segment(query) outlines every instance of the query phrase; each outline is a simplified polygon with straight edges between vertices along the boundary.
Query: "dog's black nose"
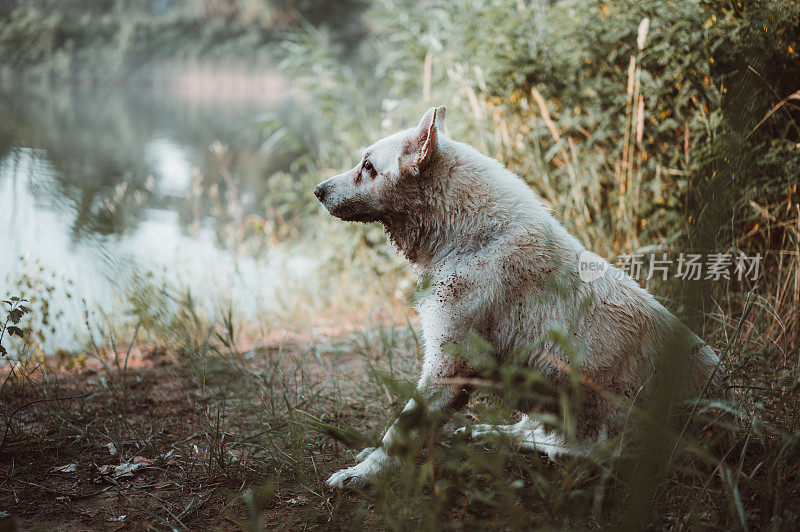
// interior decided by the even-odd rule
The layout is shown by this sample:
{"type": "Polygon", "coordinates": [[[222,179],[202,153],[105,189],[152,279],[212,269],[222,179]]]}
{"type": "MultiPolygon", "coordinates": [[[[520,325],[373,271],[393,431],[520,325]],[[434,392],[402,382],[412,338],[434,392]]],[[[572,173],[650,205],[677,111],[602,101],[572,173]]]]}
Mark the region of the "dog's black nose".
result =
{"type": "Polygon", "coordinates": [[[319,185],[317,185],[314,190],[314,193],[317,198],[322,202],[326,193],[326,189],[322,187],[319,185]]]}

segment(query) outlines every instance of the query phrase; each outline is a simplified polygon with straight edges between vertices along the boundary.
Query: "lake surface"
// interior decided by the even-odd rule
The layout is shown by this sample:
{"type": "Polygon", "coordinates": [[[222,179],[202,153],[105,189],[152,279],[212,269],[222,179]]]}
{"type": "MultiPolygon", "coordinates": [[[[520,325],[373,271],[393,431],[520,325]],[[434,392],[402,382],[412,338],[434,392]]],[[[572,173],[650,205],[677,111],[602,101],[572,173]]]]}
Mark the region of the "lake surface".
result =
{"type": "MultiPolygon", "coordinates": [[[[241,312],[256,314],[272,299],[270,295],[284,279],[306,276],[314,266],[314,258],[303,252],[303,245],[244,249],[237,233],[249,215],[261,216],[271,203],[265,175],[287,168],[292,158],[264,147],[263,124],[290,123],[298,108],[295,100],[279,80],[262,94],[239,95],[234,91],[182,91],[174,87],[76,86],[0,87],[0,226],[4,235],[0,249],[0,297],[27,292],[30,279],[42,291],[49,283],[56,287],[49,296],[53,314],[60,313],[48,342],[52,346],[75,348],[84,341],[83,298],[90,309],[102,308],[106,312],[124,312],[123,297],[131,271],[148,272],[188,289],[210,306],[223,294],[232,299],[251,302],[241,312]]],[[[298,201],[314,201],[310,192],[298,201]]]]}

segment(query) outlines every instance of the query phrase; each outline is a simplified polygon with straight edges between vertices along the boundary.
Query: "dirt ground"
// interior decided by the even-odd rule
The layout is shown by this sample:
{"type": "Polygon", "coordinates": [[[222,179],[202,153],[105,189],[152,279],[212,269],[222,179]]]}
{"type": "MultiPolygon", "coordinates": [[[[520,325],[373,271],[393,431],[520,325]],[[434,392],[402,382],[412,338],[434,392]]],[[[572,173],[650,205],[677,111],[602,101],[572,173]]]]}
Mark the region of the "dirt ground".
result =
{"type": "MultiPolygon", "coordinates": [[[[509,446],[488,448],[444,438],[415,458],[413,482],[425,481],[418,494],[398,490],[416,484],[400,477],[377,494],[340,492],[327,487],[324,481],[334,470],[354,463],[354,450],[375,443],[388,422],[402,409],[402,385],[412,388],[420,346],[412,328],[377,327],[368,331],[316,330],[305,335],[278,332],[232,348],[223,335],[217,339],[214,353],[205,357],[203,341],[181,349],[136,344],[125,367],[125,349],[106,352],[105,358],[66,358],[8,380],[0,396],[0,530],[134,530],[383,529],[424,522],[417,518],[442,503],[431,515],[454,528],[529,528],[535,525],[575,528],[577,522],[593,529],[601,525],[588,512],[588,501],[601,500],[625,516],[622,481],[605,489],[601,472],[634,470],[629,456],[617,461],[577,460],[558,465],[535,453],[524,456],[509,446]]],[[[740,519],[716,470],[727,465],[727,454],[743,472],[738,490],[753,528],[796,529],[796,440],[788,432],[754,436],[744,432],[732,448],[727,442],[710,461],[686,454],[659,487],[663,492],[662,512],[652,522],[657,529],[731,529],[740,519]]],[[[453,419],[442,433],[479,419],[498,405],[489,396],[473,398],[460,419],[453,419]]],[[[757,357],[748,357],[733,367],[749,382],[773,383],[770,376],[754,380],[760,373],[757,357]]],[[[781,419],[794,415],[792,391],[775,411],[781,419]]]]}
{"type": "MultiPolygon", "coordinates": [[[[111,382],[103,365],[94,361],[69,369],[64,367],[47,376],[47,387],[32,380],[23,385],[7,385],[2,397],[16,421],[4,437],[0,456],[0,530],[48,530],[199,529],[240,530],[250,514],[240,494],[263,483],[269,473],[253,462],[230,471],[208,450],[220,441],[220,429],[209,414],[208,400],[184,368],[163,349],[152,346],[133,350],[124,382],[111,382]]],[[[352,495],[330,492],[316,498],[286,488],[283,483],[264,512],[263,525],[269,528],[305,529],[309,524],[302,515],[315,515],[315,526],[331,527],[338,505],[350,504],[352,495]]],[[[325,490],[322,479],[349,458],[332,439],[326,444],[332,452],[320,453],[312,466],[319,469],[319,489],[325,490]]],[[[353,374],[363,370],[363,360],[356,355],[342,361],[353,374]]],[[[292,341],[281,340],[281,350],[299,349],[303,339],[292,341]]],[[[306,368],[310,373],[320,369],[312,366],[306,368]]]]}

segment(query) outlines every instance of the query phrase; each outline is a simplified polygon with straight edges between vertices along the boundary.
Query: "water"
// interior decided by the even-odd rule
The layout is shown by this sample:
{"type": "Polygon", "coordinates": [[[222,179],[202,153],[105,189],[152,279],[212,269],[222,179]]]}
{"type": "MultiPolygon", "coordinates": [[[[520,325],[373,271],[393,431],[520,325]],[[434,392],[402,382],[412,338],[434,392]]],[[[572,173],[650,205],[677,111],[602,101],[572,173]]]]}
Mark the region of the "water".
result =
{"type": "MultiPolygon", "coordinates": [[[[264,310],[274,291],[287,277],[299,278],[310,273],[315,260],[302,251],[303,245],[244,248],[240,234],[243,222],[249,215],[262,216],[271,203],[265,176],[289,166],[291,154],[262,150],[260,122],[290,123],[297,110],[296,102],[279,81],[271,90],[261,94],[145,87],[104,86],[94,87],[0,87],[0,226],[4,235],[0,247],[0,297],[27,292],[26,276],[41,288],[51,283],[57,288],[47,297],[61,314],[48,341],[53,346],[73,348],[84,342],[83,299],[89,308],[102,308],[104,312],[124,314],[126,280],[132,271],[149,271],[165,281],[190,289],[211,307],[223,295],[238,302],[240,310],[253,315],[264,310]]],[[[297,201],[314,201],[310,193],[297,201]]]]}

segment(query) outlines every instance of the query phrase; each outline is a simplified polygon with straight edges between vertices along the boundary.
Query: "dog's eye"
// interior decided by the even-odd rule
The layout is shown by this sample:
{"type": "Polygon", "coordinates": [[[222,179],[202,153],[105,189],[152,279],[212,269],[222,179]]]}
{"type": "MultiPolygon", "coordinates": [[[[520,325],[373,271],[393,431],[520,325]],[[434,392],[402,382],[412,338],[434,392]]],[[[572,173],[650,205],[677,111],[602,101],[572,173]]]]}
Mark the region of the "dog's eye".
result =
{"type": "Polygon", "coordinates": [[[373,172],[374,168],[371,162],[367,160],[364,164],[363,167],[367,172],[371,174],[373,172]]]}

